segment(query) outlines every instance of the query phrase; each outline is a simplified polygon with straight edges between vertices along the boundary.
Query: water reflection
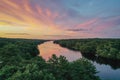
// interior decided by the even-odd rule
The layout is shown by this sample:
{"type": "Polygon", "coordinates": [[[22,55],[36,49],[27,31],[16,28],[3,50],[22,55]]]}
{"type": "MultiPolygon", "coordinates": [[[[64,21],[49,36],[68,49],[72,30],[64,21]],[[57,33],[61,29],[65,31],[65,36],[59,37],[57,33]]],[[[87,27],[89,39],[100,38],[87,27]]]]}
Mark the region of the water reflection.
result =
{"type": "Polygon", "coordinates": [[[52,54],[56,54],[58,56],[62,55],[66,57],[68,59],[66,60],[72,61],[76,60],[80,58],[82,58],[81,53],[77,51],[73,51],[66,48],[64,48],[57,44],[54,44],[53,41],[50,41],[46,42],[38,46],[40,53],[40,57],[41,55],[44,59],[48,60],[52,55],[52,54]]]}
{"type": "Polygon", "coordinates": [[[93,56],[89,55],[85,55],[85,53],[83,56],[90,60],[95,66],[98,72],[99,70],[99,73],[97,75],[103,80],[120,80],[120,75],[119,77],[120,73],[120,61],[118,60],[107,59],[105,58],[100,57],[96,57],[92,55],[93,56]]]}
{"type": "Polygon", "coordinates": [[[92,60],[92,61],[97,63],[101,65],[104,64],[105,65],[109,65],[112,69],[116,70],[114,69],[119,69],[120,67],[120,60],[107,59],[102,57],[95,57],[94,55],[90,56],[92,55],[87,55],[83,54],[83,56],[90,60],[92,60]]]}
{"type": "Polygon", "coordinates": [[[97,75],[103,80],[120,80],[120,69],[114,69],[116,70],[112,69],[109,65],[101,64],[99,64],[95,62],[92,63],[95,65],[95,66],[98,72],[99,70],[99,73],[97,75]]]}
{"type": "Polygon", "coordinates": [[[95,75],[97,75],[103,80],[120,80],[120,75],[119,77],[120,73],[120,68],[119,70],[120,66],[120,62],[119,64],[120,61],[107,59],[93,56],[86,54],[88,55],[83,54],[81,55],[81,53],[77,51],[73,51],[66,48],[64,48],[57,44],[54,44],[53,41],[48,41],[50,42],[46,42],[38,46],[40,53],[40,57],[41,55],[44,59],[48,60],[50,56],[51,58],[52,54],[56,54],[58,56],[62,55],[66,57],[69,61],[73,61],[78,59],[81,58],[82,58],[82,55],[83,56],[91,61],[95,66],[97,70],[98,71],[100,72],[97,74],[95,75]]]}

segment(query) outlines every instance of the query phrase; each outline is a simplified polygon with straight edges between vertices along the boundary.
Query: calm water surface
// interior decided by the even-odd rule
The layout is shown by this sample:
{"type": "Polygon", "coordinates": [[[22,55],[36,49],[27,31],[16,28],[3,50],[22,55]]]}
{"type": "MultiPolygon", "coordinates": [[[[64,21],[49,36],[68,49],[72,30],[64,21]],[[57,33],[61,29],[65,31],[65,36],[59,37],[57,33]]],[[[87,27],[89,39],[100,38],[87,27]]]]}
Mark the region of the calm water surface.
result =
{"type": "Polygon", "coordinates": [[[53,54],[56,54],[58,56],[62,55],[66,57],[68,59],[66,60],[72,61],[76,60],[80,58],[82,58],[82,56],[80,52],[78,51],[73,51],[66,48],[61,47],[59,44],[54,44],[53,41],[50,41],[46,42],[38,46],[40,53],[40,57],[41,55],[44,59],[48,60],[53,54]]]}
{"type": "MultiPolygon", "coordinates": [[[[44,43],[40,45],[38,45],[38,46],[40,53],[40,57],[41,55],[44,59],[48,60],[52,55],[52,54],[56,54],[58,56],[62,55],[66,57],[68,59],[66,60],[73,61],[74,61],[78,59],[82,58],[82,54],[78,51],[69,50],[69,49],[61,47],[59,44],[54,44],[53,41],[49,41],[44,43]]],[[[120,68],[116,69],[116,70],[111,68],[109,65],[101,64],[91,61],[96,67],[97,71],[98,71],[100,72],[96,75],[101,76],[99,77],[103,80],[120,80],[120,68]]]]}

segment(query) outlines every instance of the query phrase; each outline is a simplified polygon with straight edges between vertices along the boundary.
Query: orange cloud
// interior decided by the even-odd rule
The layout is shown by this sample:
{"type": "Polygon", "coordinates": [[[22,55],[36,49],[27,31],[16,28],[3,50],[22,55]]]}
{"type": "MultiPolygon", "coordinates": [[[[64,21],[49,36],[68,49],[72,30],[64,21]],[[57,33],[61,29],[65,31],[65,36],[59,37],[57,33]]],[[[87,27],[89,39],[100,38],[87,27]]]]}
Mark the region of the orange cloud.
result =
{"type": "MultiPolygon", "coordinates": [[[[59,15],[56,13],[55,14],[48,9],[43,9],[39,6],[38,5],[34,5],[34,9],[33,11],[33,6],[31,5],[30,0],[20,0],[22,1],[16,0],[1,0],[0,3],[0,25],[6,27],[5,25],[6,25],[10,26],[6,28],[13,27],[13,26],[16,27],[23,27],[23,26],[25,27],[24,30],[25,31],[29,34],[29,33],[35,35],[49,35],[53,34],[52,35],[56,34],[61,35],[65,33],[64,30],[61,29],[56,26],[59,26],[54,23],[54,19],[59,15]],[[20,2],[22,3],[19,3],[20,2]]],[[[16,29],[13,31],[16,32],[16,29]]],[[[14,37],[16,36],[15,34],[14,37]]],[[[22,36],[24,36],[23,34],[22,36]]]]}
{"type": "Polygon", "coordinates": [[[1,4],[9,5],[9,7],[11,7],[15,9],[20,9],[20,7],[15,3],[13,2],[15,1],[10,0],[12,1],[8,0],[1,0],[1,2],[0,0],[1,4]]]}

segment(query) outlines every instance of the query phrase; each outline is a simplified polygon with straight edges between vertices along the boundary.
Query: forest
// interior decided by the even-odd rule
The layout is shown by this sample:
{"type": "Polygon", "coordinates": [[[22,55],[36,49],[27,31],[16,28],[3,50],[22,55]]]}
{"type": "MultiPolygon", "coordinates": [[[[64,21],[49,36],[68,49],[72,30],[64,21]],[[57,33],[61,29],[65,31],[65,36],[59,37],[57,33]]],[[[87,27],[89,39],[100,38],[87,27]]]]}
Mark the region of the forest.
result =
{"type": "Polygon", "coordinates": [[[81,52],[83,55],[92,56],[100,57],[108,59],[116,60],[120,60],[120,39],[102,39],[97,38],[93,39],[76,39],[62,40],[57,40],[53,42],[62,45],[60,46],[66,47],[70,49],[76,50],[81,52]]]}
{"type": "MultiPolygon", "coordinates": [[[[98,76],[96,76],[96,73],[98,73],[96,70],[95,66],[90,62],[87,60],[83,58],[72,62],[70,62],[63,56],[61,56],[57,57],[57,56],[53,54],[51,58],[47,61],[40,56],[38,56],[39,54],[39,52],[37,48],[38,44],[41,44],[47,40],[45,40],[21,39],[16,39],[0,38],[0,80],[100,80],[98,76]]],[[[73,40],[70,40],[73,42],[65,41],[57,41],[57,43],[61,43],[61,45],[64,44],[64,46],[72,46],[72,48],[77,50],[81,47],[78,45],[82,44],[78,39],[77,42],[73,40]]],[[[86,41],[84,43],[88,41],[86,39],[86,41]]],[[[100,48],[102,49],[101,46],[100,48]]],[[[97,51],[100,52],[102,51],[97,51]]],[[[117,40],[116,41],[117,43],[117,40]]]]}

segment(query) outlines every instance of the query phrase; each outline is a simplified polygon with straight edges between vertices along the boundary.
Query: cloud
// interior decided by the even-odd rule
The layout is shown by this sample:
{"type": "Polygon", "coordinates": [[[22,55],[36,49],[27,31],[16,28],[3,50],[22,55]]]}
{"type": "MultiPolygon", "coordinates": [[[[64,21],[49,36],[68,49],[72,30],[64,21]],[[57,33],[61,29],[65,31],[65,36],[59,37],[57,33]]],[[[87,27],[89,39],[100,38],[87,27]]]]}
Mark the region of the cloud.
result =
{"type": "Polygon", "coordinates": [[[0,24],[1,23],[5,25],[10,25],[19,26],[23,27],[24,26],[29,26],[27,24],[19,23],[9,21],[5,20],[0,20],[0,24]]]}
{"type": "Polygon", "coordinates": [[[67,29],[67,31],[71,31],[75,32],[82,31],[90,31],[88,29],[84,29],[80,28],[82,29],[67,29]]]}
{"type": "MultiPolygon", "coordinates": [[[[73,35],[79,37],[81,36],[90,37],[105,35],[107,35],[111,33],[113,30],[114,34],[112,35],[115,35],[115,29],[119,29],[118,28],[120,25],[119,6],[118,7],[116,10],[114,5],[109,8],[104,6],[105,5],[101,6],[102,5],[90,6],[92,5],[91,1],[87,1],[75,0],[77,1],[72,0],[68,2],[69,1],[63,0],[19,0],[0,0],[0,25],[1,31],[5,33],[9,36],[16,35],[15,37],[17,37],[19,35],[30,35],[26,33],[30,33],[32,35],[37,35],[37,39],[38,37],[38,36],[53,37],[65,37],[63,38],[70,37],[73,35]],[[109,11],[108,10],[112,9],[110,8],[115,9],[112,13],[109,11]],[[12,32],[19,32],[17,33],[10,33],[12,32]],[[91,6],[92,8],[88,7],[91,6]],[[7,24],[7,28],[6,26],[7,24]],[[21,27],[21,31],[20,29],[21,27]]],[[[95,5],[95,3],[97,2],[93,1],[95,5]]],[[[105,4],[107,3],[102,3],[105,4]]]]}
{"type": "Polygon", "coordinates": [[[99,19],[98,18],[94,18],[94,19],[89,20],[75,26],[79,28],[84,27],[82,28],[88,27],[86,28],[90,27],[97,22],[98,22],[99,19]]]}
{"type": "Polygon", "coordinates": [[[44,35],[42,36],[54,37],[72,37],[69,35],[44,35]]]}
{"type": "Polygon", "coordinates": [[[33,1],[29,0],[20,0],[22,1],[16,0],[10,0],[12,1],[6,0],[1,0],[0,3],[0,11],[1,9],[0,14],[1,20],[5,20],[9,21],[7,20],[8,18],[11,22],[15,22],[14,21],[18,23],[22,22],[25,23],[34,25],[35,24],[45,24],[51,26],[51,24],[54,24],[54,19],[59,17],[56,16],[58,16],[58,12],[54,12],[50,9],[48,8],[50,7],[44,7],[43,9],[43,6],[36,3],[30,3],[33,1]],[[21,6],[22,4],[24,6],[21,6]],[[21,5],[20,4],[21,2],[21,5]]]}
{"type": "Polygon", "coordinates": [[[97,23],[92,30],[95,32],[105,32],[103,31],[108,32],[106,31],[110,32],[112,28],[113,30],[118,28],[116,27],[120,25],[120,16],[115,16],[117,17],[112,17],[104,19],[102,19],[98,22],[97,23]]]}
{"type": "Polygon", "coordinates": [[[4,33],[7,35],[29,35],[31,34],[25,33],[4,33]]]}

